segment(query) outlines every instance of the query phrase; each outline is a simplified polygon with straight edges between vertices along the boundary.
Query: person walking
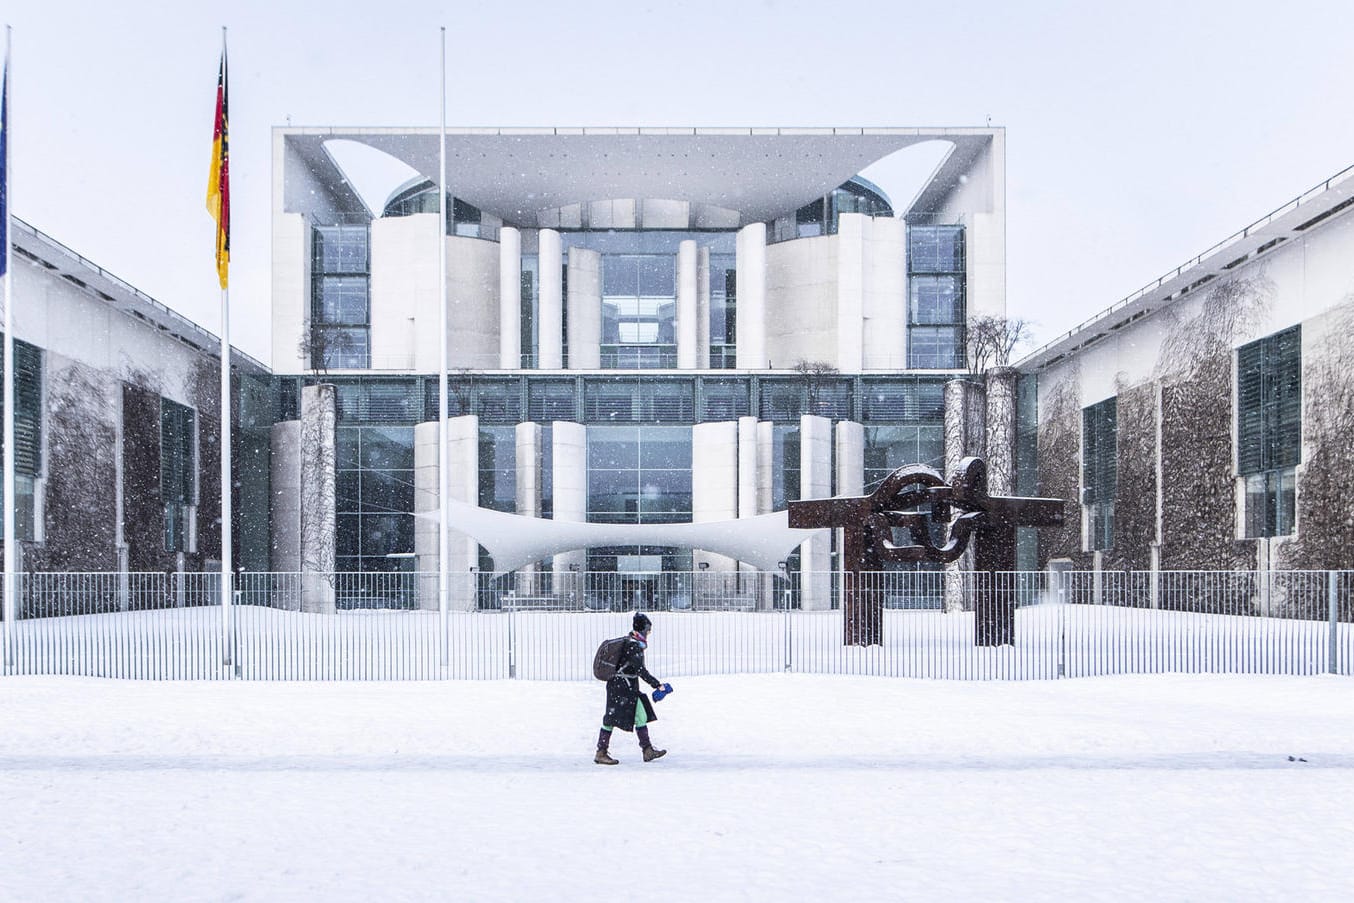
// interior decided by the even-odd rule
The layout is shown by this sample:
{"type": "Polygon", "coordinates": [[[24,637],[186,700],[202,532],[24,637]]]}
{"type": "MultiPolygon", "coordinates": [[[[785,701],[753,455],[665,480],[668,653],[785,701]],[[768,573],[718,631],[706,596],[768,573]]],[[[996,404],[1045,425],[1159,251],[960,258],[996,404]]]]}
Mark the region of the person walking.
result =
{"type": "Polygon", "coordinates": [[[598,739],[594,763],[613,766],[619,762],[607,752],[614,728],[635,731],[646,763],[666,755],[666,750],[653,747],[649,733],[648,724],[656,719],[654,708],[647,695],[640,690],[639,679],[643,680],[657,691],[655,698],[660,698],[672,689],[654,677],[645,667],[644,656],[652,626],[651,618],[639,611],[632,618],[632,630],[626,639],[615,675],[607,681],[606,707],[598,739]]]}

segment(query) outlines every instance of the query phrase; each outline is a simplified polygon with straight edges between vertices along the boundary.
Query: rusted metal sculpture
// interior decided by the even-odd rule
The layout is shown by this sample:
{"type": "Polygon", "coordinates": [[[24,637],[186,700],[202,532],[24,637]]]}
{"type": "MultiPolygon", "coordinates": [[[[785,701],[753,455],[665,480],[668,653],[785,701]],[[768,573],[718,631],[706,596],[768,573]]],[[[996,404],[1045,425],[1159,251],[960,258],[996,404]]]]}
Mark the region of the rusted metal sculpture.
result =
{"type": "Polygon", "coordinates": [[[1064,521],[1064,502],[1058,499],[988,495],[986,464],[978,457],[963,458],[950,483],[930,466],[915,464],[894,470],[870,496],[801,501],[789,503],[789,526],[800,528],[842,528],[844,639],[846,645],[882,645],[883,594],[880,587],[868,586],[861,575],[882,570],[887,563],[926,561],[944,563],[956,561],[973,541],[975,570],[986,574],[975,583],[975,646],[1014,644],[1015,581],[1007,575],[1015,570],[1015,531],[1018,526],[1061,526],[1064,521]],[[894,540],[896,530],[905,530],[909,541],[898,545],[894,540]]]}

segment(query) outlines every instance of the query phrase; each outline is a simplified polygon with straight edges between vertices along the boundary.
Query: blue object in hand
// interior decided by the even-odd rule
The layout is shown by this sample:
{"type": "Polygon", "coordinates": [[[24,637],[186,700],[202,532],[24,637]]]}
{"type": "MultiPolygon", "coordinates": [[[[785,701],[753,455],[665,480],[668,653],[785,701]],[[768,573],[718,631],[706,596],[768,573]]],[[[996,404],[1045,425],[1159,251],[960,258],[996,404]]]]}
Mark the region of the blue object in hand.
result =
{"type": "Polygon", "coordinates": [[[670,683],[665,682],[657,689],[653,693],[653,697],[654,701],[660,701],[674,691],[670,683]]]}

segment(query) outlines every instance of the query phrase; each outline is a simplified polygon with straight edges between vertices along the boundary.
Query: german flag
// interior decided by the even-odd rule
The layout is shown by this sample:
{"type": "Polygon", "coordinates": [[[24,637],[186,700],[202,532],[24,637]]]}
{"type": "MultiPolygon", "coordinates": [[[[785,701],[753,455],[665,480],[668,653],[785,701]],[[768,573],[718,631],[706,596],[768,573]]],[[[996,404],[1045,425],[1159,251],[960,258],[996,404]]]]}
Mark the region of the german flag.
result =
{"type": "Polygon", "coordinates": [[[227,83],[227,60],[224,45],[219,70],[213,143],[206,202],[206,208],[216,222],[216,263],[221,288],[225,290],[228,285],[230,238],[229,157],[228,146],[227,83]]]}

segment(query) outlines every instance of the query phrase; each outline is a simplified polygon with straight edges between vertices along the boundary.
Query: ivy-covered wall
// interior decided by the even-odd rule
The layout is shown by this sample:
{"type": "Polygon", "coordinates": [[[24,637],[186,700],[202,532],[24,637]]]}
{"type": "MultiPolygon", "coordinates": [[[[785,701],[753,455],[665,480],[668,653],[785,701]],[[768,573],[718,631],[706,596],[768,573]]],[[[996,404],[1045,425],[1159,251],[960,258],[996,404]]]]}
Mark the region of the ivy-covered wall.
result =
{"type": "Polygon", "coordinates": [[[1329,313],[1303,324],[1303,460],[1298,470],[1297,535],[1278,543],[1273,566],[1288,569],[1354,569],[1354,495],[1350,489],[1354,478],[1354,293],[1329,313]]]}

